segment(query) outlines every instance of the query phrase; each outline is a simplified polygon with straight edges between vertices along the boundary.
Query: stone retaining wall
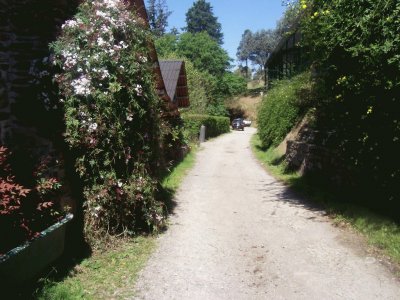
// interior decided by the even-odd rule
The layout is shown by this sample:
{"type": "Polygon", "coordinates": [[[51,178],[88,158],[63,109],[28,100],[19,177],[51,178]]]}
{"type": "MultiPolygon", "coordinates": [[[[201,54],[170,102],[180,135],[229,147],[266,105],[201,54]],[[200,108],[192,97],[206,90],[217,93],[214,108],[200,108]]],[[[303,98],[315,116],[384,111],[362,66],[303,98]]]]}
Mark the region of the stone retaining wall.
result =
{"type": "Polygon", "coordinates": [[[338,186],[347,185],[351,185],[353,181],[346,167],[335,152],[323,146],[319,132],[306,127],[303,127],[300,131],[296,140],[288,140],[286,149],[285,158],[289,169],[299,171],[301,175],[317,174],[320,176],[324,176],[338,186]]]}

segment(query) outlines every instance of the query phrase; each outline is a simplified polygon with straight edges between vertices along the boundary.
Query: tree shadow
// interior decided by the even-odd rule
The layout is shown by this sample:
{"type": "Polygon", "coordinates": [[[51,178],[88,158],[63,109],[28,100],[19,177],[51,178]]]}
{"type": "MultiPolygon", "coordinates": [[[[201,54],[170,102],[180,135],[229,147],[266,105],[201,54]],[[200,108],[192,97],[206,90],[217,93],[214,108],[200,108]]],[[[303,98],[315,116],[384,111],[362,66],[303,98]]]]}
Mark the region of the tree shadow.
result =
{"type": "MultiPolygon", "coordinates": [[[[342,215],[345,219],[355,219],[360,218],[367,219],[369,223],[368,227],[381,228],[391,222],[399,225],[400,221],[397,213],[399,209],[389,209],[385,207],[374,207],[369,204],[370,201],[377,199],[378,195],[373,194],[369,194],[361,190],[344,186],[339,186],[330,178],[329,174],[325,174],[320,172],[317,172],[302,176],[290,178],[286,184],[279,181],[275,181],[266,185],[260,190],[272,192],[278,201],[288,203],[290,206],[299,207],[312,211],[324,216],[334,216],[338,214],[342,215]]],[[[292,172],[288,169],[287,173],[292,172]]]]}
{"type": "Polygon", "coordinates": [[[255,148],[260,151],[265,152],[270,148],[266,147],[265,147],[261,145],[255,145],[255,148]]]}
{"type": "Polygon", "coordinates": [[[328,215],[322,203],[315,202],[308,199],[306,195],[298,191],[294,188],[288,186],[279,181],[274,181],[263,185],[264,186],[258,190],[260,191],[264,191],[271,195],[274,200],[285,203],[289,204],[289,206],[293,207],[297,207],[307,209],[307,210],[319,213],[321,215],[328,215]]]}
{"type": "MultiPolygon", "coordinates": [[[[184,160],[184,155],[179,159],[173,161],[169,168],[165,169],[159,176],[159,181],[157,189],[156,198],[159,202],[163,203],[164,207],[164,212],[167,217],[174,214],[176,208],[178,204],[175,200],[175,197],[177,192],[177,188],[169,187],[165,187],[160,183],[171,174],[173,173],[180,163],[184,160]]],[[[164,232],[168,230],[168,226],[166,225],[159,229],[160,233],[164,232]]]]}
{"type": "MultiPolygon", "coordinates": [[[[273,166],[277,166],[282,164],[283,163],[285,159],[285,155],[281,155],[283,156],[280,156],[272,160],[271,163],[273,166]]],[[[289,170],[288,171],[289,173],[289,170]]]]}
{"type": "Polygon", "coordinates": [[[240,118],[245,118],[246,116],[246,112],[243,108],[239,107],[234,107],[232,108],[228,108],[228,110],[229,116],[231,121],[233,121],[233,119],[240,118]]]}
{"type": "Polygon", "coordinates": [[[82,233],[77,234],[76,227],[80,225],[78,220],[76,223],[72,222],[67,228],[64,252],[63,252],[62,256],[30,280],[19,285],[2,287],[2,299],[11,299],[24,300],[37,299],[44,286],[50,282],[55,283],[63,281],[74,269],[78,265],[84,260],[92,255],[92,250],[85,240],[82,233]]]}
{"type": "Polygon", "coordinates": [[[177,205],[177,203],[174,199],[177,191],[171,188],[167,188],[163,187],[160,184],[160,188],[158,189],[157,196],[156,196],[158,200],[162,202],[164,204],[165,212],[168,216],[169,215],[173,214],[175,209],[177,205]]]}

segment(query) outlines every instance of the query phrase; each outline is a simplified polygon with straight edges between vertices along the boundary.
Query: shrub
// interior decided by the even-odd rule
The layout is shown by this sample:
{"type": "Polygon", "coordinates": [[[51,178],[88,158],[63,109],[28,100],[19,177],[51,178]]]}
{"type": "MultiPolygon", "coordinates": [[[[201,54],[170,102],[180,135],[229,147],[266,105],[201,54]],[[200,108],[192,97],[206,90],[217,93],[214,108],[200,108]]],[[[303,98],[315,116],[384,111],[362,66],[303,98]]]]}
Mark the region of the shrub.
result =
{"type": "Polygon", "coordinates": [[[49,175],[49,165],[53,162],[47,157],[43,157],[36,166],[34,171],[35,183],[29,188],[18,183],[10,163],[11,152],[7,148],[0,146],[0,233],[1,237],[0,244],[0,254],[4,253],[16,246],[39,235],[40,232],[55,223],[62,217],[59,205],[59,192],[61,185],[57,179],[49,175]]]}
{"type": "Polygon", "coordinates": [[[210,138],[218,136],[222,134],[230,131],[230,121],[228,117],[223,117],[206,115],[184,114],[182,116],[184,123],[184,130],[186,138],[190,141],[197,141],[199,136],[201,125],[204,125],[206,128],[206,138],[210,138]]]}
{"type": "Polygon", "coordinates": [[[239,75],[229,72],[225,72],[221,78],[215,78],[219,81],[215,85],[215,93],[217,98],[222,99],[227,98],[231,98],[237,96],[246,92],[247,88],[247,83],[245,78],[239,75]]]}
{"type": "Polygon", "coordinates": [[[193,33],[186,32],[181,34],[177,46],[177,53],[181,56],[185,57],[193,63],[196,69],[207,72],[214,76],[222,76],[230,65],[230,59],[227,52],[214,40],[205,32],[193,33]]]}
{"type": "Polygon", "coordinates": [[[305,14],[303,25],[304,44],[310,49],[310,55],[314,62],[317,76],[317,124],[319,131],[331,133],[325,144],[335,150],[350,170],[356,184],[365,187],[367,194],[372,195],[371,190],[375,189],[375,205],[381,207],[400,207],[399,181],[400,177],[400,163],[396,158],[400,150],[400,123],[399,119],[400,101],[400,40],[399,36],[400,4],[399,0],[355,0],[329,1],[315,0],[310,2],[308,14],[305,14]]]}
{"type": "Polygon", "coordinates": [[[84,2],[80,7],[75,18],[66,22],[59,38],[52,46],[55,58],[55,64],[63,70],[54,78],[59,85],[66,124],[65,139],[76,157],[76,169],[84,182],[85,210],[85,224],[89,239],[95,232],[98,238],[107,234],[131,233],[139,227],[157,228],[163,220],[162,206],[155,198],[156,183],[152,176],[159,149],[159,144],[162,139],[160,129],[166,126],[165,122],[161,125],[160,116],[162,110],[161,101],[156,94],[148,47],[151,36],[142,21],[121,0],[97,0],[84,2]]]}
{"type": "Polygon", "coordinates": [[[191,62],[185,59],[185,63],[187,75],[187,80],[189,93],[190,105],[187,110],[195,114],[202,114],[206,113],[207,104],[209,103],[209,99],[211,92],[212,86],[210,78],[211,77],[207,72],[197,70],[191,62]]]}
{"type": "Polygon", "coordinates": [[[309,96],[307,92],[310,88],[309,73],[305,72],[291,79],[287,79],[274,82],[273,88],[268,91],[261,104],[258,114],[258,132],[261,140],[264,147],[276,146],[279,144],[302,117],[308,105],[307,99],[309,96]]]}
{"type": "Polygon", "coordinates": [[[229,115],[229,114],[224,102],[220,100],[212,100],[207,107],[207,114],[214,116],[225,117],[229,115]]]}

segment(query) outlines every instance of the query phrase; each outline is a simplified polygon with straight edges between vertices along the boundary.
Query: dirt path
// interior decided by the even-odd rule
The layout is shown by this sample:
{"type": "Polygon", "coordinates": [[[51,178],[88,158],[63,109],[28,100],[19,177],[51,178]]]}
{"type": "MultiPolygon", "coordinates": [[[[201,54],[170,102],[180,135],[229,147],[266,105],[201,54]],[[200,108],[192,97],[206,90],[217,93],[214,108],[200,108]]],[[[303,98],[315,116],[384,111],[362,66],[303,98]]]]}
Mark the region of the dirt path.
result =
{"type": "Polygon", "coordinates": [[[375,258],[368,256],[358,236],[332,226],[328,218],[320,211],[308,206],[297,199],[283,186],[266,173],[253,157],[249,144],[249,139],[255,130],[247,127],[244,132],[235,132],[206,143],[198,154],[197,163],[184,182],[177,196],[177,205],[168,231],[159,238],[159,247],[140,276],[136,289],[137,299],[347,299],[400,299],[400,283],[375,258]]]}

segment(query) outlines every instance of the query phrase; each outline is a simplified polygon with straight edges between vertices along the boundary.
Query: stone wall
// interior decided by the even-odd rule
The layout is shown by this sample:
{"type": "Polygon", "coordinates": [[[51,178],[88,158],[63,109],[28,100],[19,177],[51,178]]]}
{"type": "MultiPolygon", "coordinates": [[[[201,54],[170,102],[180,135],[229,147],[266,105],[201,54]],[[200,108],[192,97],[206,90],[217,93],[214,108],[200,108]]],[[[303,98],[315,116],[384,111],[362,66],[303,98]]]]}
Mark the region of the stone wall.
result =
{"type": "Polygon", "coordinates": [[[37,106],[37,101],[34,97],[35,92],[31,84],[32,76],[29,72],[33,62],[48,56],[48,44],[54,40],[62,23],[73,14],[79,1],[57,0],[0,0],[0,144],[11,144],[14,134],[27,134],[35,138],[39,138],[40,142],[45,142],[46,138],[37,127],[43,126],[44,121],[36,118],[37,106]]]}
{"type": "MultiPolygon", "coordinates": [[[[57,160],[64,162],[64,166],[53,169],[54,176],[61,179],[65,177],[65,171],[74,173],[72,159],[68,161],[66,146],[62,138],[63,127],[62,122],[62,117],[46,112],[43,102],[38,96],[41,91],[41,87],[31,82],[35,79],[31,72],[36,63],[41,61],[49,55],[49,44],[55,40],[63,23],[74,15],[81,0],[0,0],[0,144],[9,147],[16,158],[17,162],[15,171],[22,183],[30,185],[29,179],[38,157],[49,155],[57,160]]],[[[179,115],[177,108],[172,103],[166,93],[158,64],[157,54],[154,45],[149,45],[154,63],[160,96],[165,100],[165,115],[174,117],[179,115]]],[[[143,0],[128,0],[131,4],[135,6],[142,18],[147,22],[147,16],[143,0]]],[[[66,200],[69,206],[75,206],[74,201],[66,200]]],[[[64,182],[65,189],[70,190],[68,182],[64,182]]],[[[79,186],[79,180],[70,176],[69,181],[76,180],[79,186]]],[[[66,191],[66,195],[70,193],[66,191]]]]}
{"type": "MultiPolygon", "coordinates": [[[[79,0],[0,0],[0,145],[5,145],[14,153],[15,169],[19,182],[29,186],[32,182],[32,171],[39,157],[53,157],[55,162],[64,161],[61,127],[55,130],[56,118],[46,113],[42,101],[38,99],[37,95],[40,91],[40,87],[32,83],[33,77],[31,70],[34,63],[49,55],[49,43],[54,41],[64,21],[73,15],[79,3],[79,0]]],[[[56,165],[50,171],[54,177],[61,178],[65,177],[65,165],[56,165]]],[[[75,202],[71,200],[69,193],[68,182],[64,186],[64,195],[62,202],[74,207],[75,202]]]]}
{"type": "Polygon", "coordinates": [[[288,169],[298,171],[303,175],[316,174],[319,176],[323,176],[328,180],[332,181],[335,185],[340,186],[352,184],[353,180],[349,175],[347,168],[334,150],[324,147],[324,143],[323,138],[327,138],[319,132],[310,128],[305,125],[300,130],[296,138],[297,139],[287,140],[286,147],[285,160],[287,163],[288,169]]]}
{"type": "Polygon", "coordinates": [[[329,163],[329,159],[330,155],[324,148],[305,142],[300,141],[288,140],[287,143],[286,154],[285,158],[288,163],[288,166],[290,169],[299,170],[301,174],[304,174],[323,170],[323,166],[329,163]]]}

